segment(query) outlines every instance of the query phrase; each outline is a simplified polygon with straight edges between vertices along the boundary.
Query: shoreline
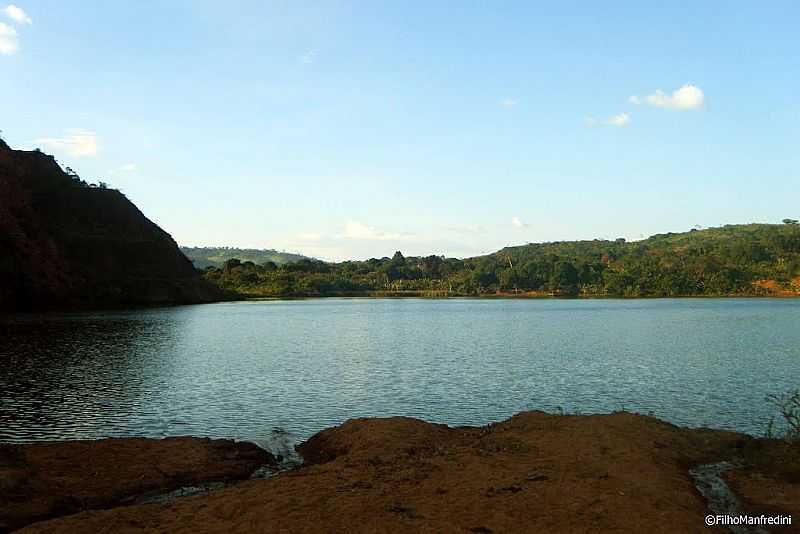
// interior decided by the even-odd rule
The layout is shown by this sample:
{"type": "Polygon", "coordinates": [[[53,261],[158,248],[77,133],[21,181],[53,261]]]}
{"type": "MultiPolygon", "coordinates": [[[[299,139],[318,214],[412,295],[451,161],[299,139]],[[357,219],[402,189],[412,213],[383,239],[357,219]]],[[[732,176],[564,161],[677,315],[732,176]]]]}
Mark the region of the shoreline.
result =
{"type": "Polygon", "coordinates": [[[244,294],[242,299],[222,302],[289,300],[324,299],[342,298],[351,299],[409,299],[432,300],[572,300],[614,300],[623,301],[646,300],[687,300],[691,299],[702,300],[758,299],[769,300],[790,300],[800,298],[800,293],[788,295],[766,295],[744,294],[716,295],[647,296],[630,297],[609,295],[559,295],[537,294],[519,294],[507,293],[472,295],[428,295],[421,292],[370,292],[368,293],[340,293],[272,296],[256,296],[244,294]]]}
{"type": "MultiPolygon", "coordinates": [[[[106,500],[104,506],[85,506],[84,512],[30,525],[21,532],[150,531],[225,532],[232,531],[375,532],[508,532],[527,524],[532,531],[572,532],[589,530],[631,532],[700,531],[709,506],[690,470],[727,462],[737,466],[718,475],[731,489],[741,513],[776,513],[800,515],[800,461],[786,443],[723,430],[681,428],[652,417],[624,412],[596,415],[562,415],[524,411],[504,421],[480,427],[451,427],[404,417],[354,419],[322,431],[296,447],[305,463],[265,479],[244,480],[255,468],[250,444],[225,445],[214,461],[195,462],[194,485],[206,482],[203,471],[225,460],[229,469],[234,465],[240,482],[198,495],[126,506],[106,500]]],[[[185,460],[185,451],[163,448],[164,440],[141,440],[149,443],[138,455],[138,467],[105,481],[93,463],[73,462],[72,480],[112,493],[140,478],[139,470],[185,460]]],[[[106,457],[124,458],[122,451],[135,437],[84,443],[83,455],[96,460],[100,447],[106,447],[106,457]],[[108,457],[108,441],[114,441],[118,452],[108,457]]],[[[74,442],[49,443],[54,457],[63,457],[74,442]]],[[[179,437],[198,450],[220,440],[179,437]]],[[[17,445],[18,450],[34,449],[38,445],[17,445]]],[[[148,490],[175,490],[169,485],[148,490]]],[[[778,532],[797,532],[783,527],[778,532]]]]}
{"type": "Polygon", "coordinates": [[[100,306],[54,307],[29,311],[0,311],[0,320],[23,316],[32,316],[77,313],[107,313],[176,308],[186,306],[195,306],[238,303],[242,302],[283,301],[323,299],[352,299],[375,300],[381,299],[438,300],[571,300],[647,301],[660,300],[730,300],[735,299],[752,300],[756,299],[782,301],[800,299],[800,294],[786,295],[695,295],[669,296],[643,296],[632,297],[605,295],[577,295],[573,296],[514,294],[450,295],[427,295],[416,292],[374,292],[370,293],[341,293],[318,295],[257,296],[242,294],[235,298],[195,303],[170,303],[100,306]]]}

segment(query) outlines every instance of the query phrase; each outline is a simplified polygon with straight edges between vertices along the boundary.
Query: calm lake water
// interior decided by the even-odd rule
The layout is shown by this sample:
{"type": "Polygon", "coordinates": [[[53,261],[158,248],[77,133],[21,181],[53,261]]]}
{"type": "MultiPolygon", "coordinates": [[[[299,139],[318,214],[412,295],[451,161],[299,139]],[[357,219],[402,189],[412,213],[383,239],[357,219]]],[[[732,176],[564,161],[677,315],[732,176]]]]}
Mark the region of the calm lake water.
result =
{"type": "Polygon", "coordinates": [[[679,424],[735,429],[761,434],[772,411],[763,396],[800,386],[800,300],[733,299],[627,300],[508,300],[320,299],[314,300],[245,302],[117,312],[17,316],[0,320],[0,441],[24,441],[142,435],[147,436],[195,435],[246,439],[268,444],[281,435],[293,442],[352,417],[404,415],[455,425],[482,425],[524,410],[606,412],[624,408],[654,415],[679,424]]]}

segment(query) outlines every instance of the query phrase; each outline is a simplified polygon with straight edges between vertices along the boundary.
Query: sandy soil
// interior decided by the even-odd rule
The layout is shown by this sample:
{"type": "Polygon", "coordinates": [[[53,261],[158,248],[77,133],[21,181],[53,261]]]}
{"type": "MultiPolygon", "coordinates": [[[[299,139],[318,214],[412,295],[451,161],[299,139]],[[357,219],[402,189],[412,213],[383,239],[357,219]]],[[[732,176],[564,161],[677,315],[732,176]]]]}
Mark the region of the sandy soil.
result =
{"type": "Polygon", "coordinates": [[[0,445],[0,533],[35,521],[90,509],[114,506],[131,497],[157,490],[167,491],[203,482],[246,479],[258,466],[276,462],[272,455],[250,443],[194,438],[172,438],[161,440],[133,438],[22,445],[0,445]]]}

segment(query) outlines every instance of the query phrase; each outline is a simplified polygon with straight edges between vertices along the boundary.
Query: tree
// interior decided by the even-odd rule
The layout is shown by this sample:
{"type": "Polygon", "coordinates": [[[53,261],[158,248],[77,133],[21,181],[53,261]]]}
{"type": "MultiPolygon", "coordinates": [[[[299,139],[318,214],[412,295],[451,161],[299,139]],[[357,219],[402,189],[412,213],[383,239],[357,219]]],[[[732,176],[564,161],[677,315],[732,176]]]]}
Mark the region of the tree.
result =
{"type": "Polygon", "coordinates": [[[785,224],[792,225],[797,225],[799,221],[794,219],[786,218],[781,221],[785,224]]]}
{"type": "Polygon", "coordinates": [[[442,257],[434,255],[430,255],[421,259],[419,262],[419,267],[426,278],[439,278],[441,275],[441,267],[444,262],[442,257]]]}
{"type": "Polygon", "coordinates": [[[403,268],[406,262],[404,256],[400,251],[396,251],[392,258],[384,263],[379,270],[385,273],[388,282],[392,282],[396,280],[404,278],[403,268]]]}
{"type": "Polygon", "coordinates": [[[574,265],[568,261],[561,261],[556,263],[553,274],[551,278],[551,289],[570,294],[577,293],[578,287],[578,272],[574,265]]]}
{"type": "Polygon", "coordinates": [[[550,266],[544,263],[535,261],[527,261],[522,267],[522,280],[521,284],[527,289],[537,290],[542,288],[548,281],[550,274],[550,266]]]}
{"type": "Polygon", "coordinates": [[[519,291],[517,290],[524,289],[530,285],[526,279],[526,276],[524,268],[515,267],[515,268],[504,269],[500,273],[499,278],[499,282],[501,289],[519,291]]]}
{"type": "Polygon", "coordinates": [[[66,167],[65,172],[75,185],[83,186],[84,188],[88,184],[70,167],[66,167]]]}
{"type": "Polygon", "coordinates": [[[396,251],[393,256],[391,261],[393,265],[397,266],[401,266],[405,264],[405,258],[401,252],[402,251],[396,251]]]}
{"type": "MultiPolygon", "coordinates": [[[[677,234],[659,234],[640,241],[627,243],[606,240],[531,244],[502,250],[494,254],[458,260],[441,256],[405,257],[399,252],[388,258],[329,263],[306,259],[282,268],[270,263],[254,268],[252,263],[231,261],[220,270],[208,270],[204,276],[230,290],[241,286],[244,293],[254,295],[323,294],[342,291],[372,291],[388,289],[412,292],[444,291],[464,295],[497,290],[549,290],[559,295],[613,295],[630,296],[743,295],[758,294],[761,290],[756,281],[773,281],[782,287],[797,286],[795,279],[800,273],[800,223],[788,218],[783,225],[732,225],[677,234]]],[[[235,257],[236,249],[227,249],[224,258],[235,257]]]]}
{"type": "Polygon", "coordinates": [[[234,258],[224,261],[223,268],[223,272],[227,275],[231,273],[233,269],[241,266],[241,260],[234,258]]]}
{"type": "Polygon", "coordinates": [[[486,288],[498,282],[497,277],[494,271],[490,271],[480,269],[473,271],[471,278],[473,283],[480,289],[486,288]]]}

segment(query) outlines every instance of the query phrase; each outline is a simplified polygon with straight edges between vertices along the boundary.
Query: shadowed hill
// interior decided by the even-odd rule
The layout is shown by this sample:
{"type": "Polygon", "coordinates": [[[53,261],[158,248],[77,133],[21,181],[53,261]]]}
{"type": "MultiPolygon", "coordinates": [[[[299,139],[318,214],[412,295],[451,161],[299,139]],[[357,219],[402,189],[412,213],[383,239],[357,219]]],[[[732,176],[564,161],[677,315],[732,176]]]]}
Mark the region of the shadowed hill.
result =
{"type": "Polygon", "coordinates": [[[206,302],[220,299],[224,294],[203,280],[169,235],[148,219],[118,190],[89,186],[75,176],[65,173],[53,158],[38,151],[13,150],[0,140],[0,275],[4,281],[0,289],[0,311],[16,311],[57,308],[206,302]]]}

